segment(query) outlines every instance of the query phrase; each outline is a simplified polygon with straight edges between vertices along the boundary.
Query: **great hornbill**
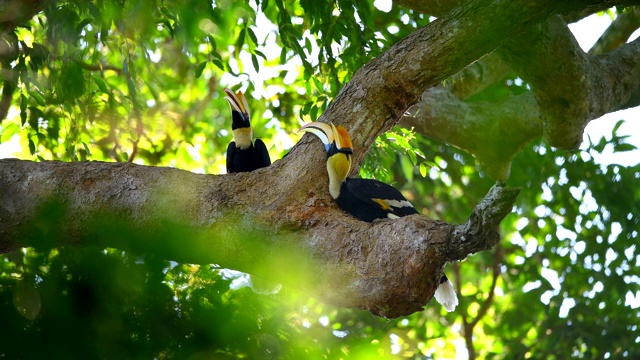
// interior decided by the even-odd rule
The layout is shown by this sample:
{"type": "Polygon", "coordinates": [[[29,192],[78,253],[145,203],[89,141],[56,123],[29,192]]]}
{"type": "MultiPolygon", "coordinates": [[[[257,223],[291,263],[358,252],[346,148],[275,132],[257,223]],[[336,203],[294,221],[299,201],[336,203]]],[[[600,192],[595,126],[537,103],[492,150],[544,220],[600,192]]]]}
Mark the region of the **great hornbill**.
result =
{"type": "MultiPolygon", "coordinates": [[[[362,221],[371,222],[377,219],[396,218],[418,213],[411,203],[395,188],[389,185],[373,179],[351,178],[347,177],[351,164],[351,156],[353,152],[350,136],[344,127],[317,122],[312,122],[301,127],[300,131],[306,131],[314,134],[321,139],[327,152],[327,169],[329,177],[329,188],[330,194],[341,208],[362,221]]],[[[444,274],[440,280],[440,284],[434,295],[436,299],[448,311],[453,311],[458,303],[458,299],[451,283],[444,274]]]]}
{"type": "Polygon", "coordinates": [[[229,89],[225,89],[226,96],[225,97],[229,104],[232,112],[232,129],[234,141],[229,144],[227,150],[226,166],[228,173],[247,172],[271,165],[271,163],[268,151],[265,145],[261,139],[256,139],[254,143],[252,140],[252,130],[250,122],[250,115],[248,105],[242,92],[234,93],[229,89]]]}

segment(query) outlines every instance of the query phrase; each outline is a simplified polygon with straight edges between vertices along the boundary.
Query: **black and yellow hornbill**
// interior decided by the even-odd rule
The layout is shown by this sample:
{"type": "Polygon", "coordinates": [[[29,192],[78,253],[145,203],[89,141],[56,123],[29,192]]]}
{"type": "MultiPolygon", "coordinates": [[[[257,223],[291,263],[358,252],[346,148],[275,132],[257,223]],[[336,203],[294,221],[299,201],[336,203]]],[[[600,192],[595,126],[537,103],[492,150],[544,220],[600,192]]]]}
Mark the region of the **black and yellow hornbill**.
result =
{"type": "Polygon", "coordinates": [[[252,171],[264,167],[269,166],[271,162],[268,151],[264,143],[260,138],[253,141],[249,109],[245,98],[242,92],[234,93],[229,89],[225,89],[226,96],[225,97],[229,104],[232,112],[232,129],[234,141],[229,144],[227,150],[226,165],[228,173],[245,172],[252,171]]]}
{"type": "MultiPolygon", "coordinates": [[[[389,185],[373,179],[349,178],[347,176],[351,166],[351,156],[353,152],[350,136],[344,127],[317,122],[313,122],[303,126],[299,131],[306,131],[314,134],[321,139],[327,152],[327,169],[329,177],[329,188],[330,194],[341,208],[362,221],[371,222],[377,219],[396,218],[418,213],[411,203],[395,188],[389,185]]],[[[444,306],[447,311],[453,311],[458,303],[458,299],[451,283],[444,274],[434,295],[437,301],[444,306]]]]}

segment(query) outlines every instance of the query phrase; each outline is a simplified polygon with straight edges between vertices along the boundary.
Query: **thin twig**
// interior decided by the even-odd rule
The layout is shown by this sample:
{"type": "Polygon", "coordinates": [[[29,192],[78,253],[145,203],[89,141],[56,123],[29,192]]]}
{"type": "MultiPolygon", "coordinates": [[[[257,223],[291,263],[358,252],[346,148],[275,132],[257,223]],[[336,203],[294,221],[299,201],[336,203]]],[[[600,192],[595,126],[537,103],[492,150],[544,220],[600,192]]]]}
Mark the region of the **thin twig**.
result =
{"type": "Polygon", "coordinates": [[[81,67],[86,70],[91,71],[98,71],[103,72],[109,70],[116,72],[118,75],[122,75],[123,71],[121,68],[108,64],[89,64],[80,62],[81,67]]]}
{"type": "Polygon", "coordinates": [[[479,310],[477,315],[474,319],[470,324],[472,328],[476,326],[479,322],[486,314],[492,305],[498,278],[500,274],[500,266],[503,256],[502,246],[498,244],[495,249],[494,260],[492,267],[492,283],[488,295],[487,299],[483,302],[479,310]]]}

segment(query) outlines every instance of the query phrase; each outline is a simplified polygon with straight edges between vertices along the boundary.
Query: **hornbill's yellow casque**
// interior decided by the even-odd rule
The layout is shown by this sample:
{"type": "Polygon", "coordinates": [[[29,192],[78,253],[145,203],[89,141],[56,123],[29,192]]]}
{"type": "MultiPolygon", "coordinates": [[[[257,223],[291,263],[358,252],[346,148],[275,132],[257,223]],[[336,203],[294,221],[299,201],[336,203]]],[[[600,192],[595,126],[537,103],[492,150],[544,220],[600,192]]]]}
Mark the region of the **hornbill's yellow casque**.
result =
{"type": "MultiPolygon", "coordinates": [[[[331,195],[342,209],[361,220],[371,222],[377,219],[396,218],[418,213],[411,203],[394,187],[373,179],[349,178],[347,177],[351,164],[351,156],[353,152],[351,140],[345,128],[341,126],[336,126],[318,122],[313,122],[303,126],[299,131],[306,131],[314,134],[320,138],[324,144],[327,152],[327,169],[329,176],[329,189],[331,195]]],[[[451,283],[444,274],[434,295],[437,301],[444,306],[447,311],[453,311],[458,304],[458,300],[451,283]]]]}
{"type": "Polygon", "coordinates": [[[265,145],[261,139],[256,139],[254,143],[252,140],[252,132],[249,109],[245,98],[242,92],[234,93],[229,89],[225,89],[226,97],[232,111],[232,129],[234,140],[228,145],[226,163],[228,173],[245,172],[252,171],[264,167],[269,166],[271,163],[268,151],[265,145]]]}

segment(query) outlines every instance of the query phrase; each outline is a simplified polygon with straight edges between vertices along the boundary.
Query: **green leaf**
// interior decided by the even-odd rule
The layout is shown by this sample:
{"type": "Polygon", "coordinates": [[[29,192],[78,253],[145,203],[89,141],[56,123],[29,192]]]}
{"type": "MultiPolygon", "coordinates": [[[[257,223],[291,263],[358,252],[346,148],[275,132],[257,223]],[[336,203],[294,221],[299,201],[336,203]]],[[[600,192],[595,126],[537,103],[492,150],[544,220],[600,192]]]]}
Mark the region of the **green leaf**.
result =
{"type": "Polygon", "coordinates": [[[601,137],[598,143],[593,146],[593,149],[599,153],[601,153],[605,150],[604,149],[608,143],[608,142],[605,137],[601,137]]]}
{"type": "Polygon", "coordinates": [[[31,155],[34,155],[36,151],[35,145],[30,136],[28,139],[28,144],[29,150],[31,155]]]}
{"type": "Polygon", "coordinates": [[[69,158],[73,161],[77,161],[78,159],[76,153],[76,147],[74,146],[72,146],[67,149],[67,154],[68,152],[69,158]]]}
{"type": "Polygon", "coordinates": [[[253,66],[256,72],[259,72],[259,65],[258,60],[256,55],[252,54],[251,57],[253,66]]]}
{"type": "Polygon", "coordinates": [[[44,118],[45,116],[44,114],[39,108],[35,107],[28,107],[29,111],[28,122],[30,127],[37,132],[38,130],[39,132],[39,122],[40,118],[44,118]]]}
{"type": "Polygon", "coordinates": [[[433,168],[440,169],[439,165],[434,162],[428,161],[424,162],[425,165],[433,168]]]}
{"type": "Polygon", "coordinates": [[[1,127],[2,131],[0,131],[0,143],[2,143],[10,140],[13,136],[14,135],[20,131],[20,127],[18,124],[14,123],[9,123],[1,127]]]}
{"type": "Polygon", "coordinates": [[[211,60],[211,62],[221,70],[224,71],[225,71],[225,69],[224,65],[221,60],[215,59],[211,60]]]}
{"type": "Polygon", "coordinates": [[[314,85],[318,90],[323,91],[324,91],[324,88],[322,83],[316,76],[312,77],[312,82],[313,80],[314,85]]]}
{"type": "Polygon", "coordinates": [[[21,94],[20,97],[20,109],[25,111],[28,105],[28,101],[27,97],[23,94],[21,94]]]}
{"type": "Polygon", "coordinates": [[[614,144],[614,148],[613,151],[616,152],[623,152],[636,150],[637,148],[635,145],[627,143],[616,143],[618,144],[614,144]]]}
{"type": "Polygon", "coordinates": [[[204,69],[205,69],[207,62],[208,61],[205,61],[201,63],[197,66],[195,73],[195,77],[196,79],[200,78],[202,74],[204,69]]]}
{"type": "Polygon", "coordinates": [[[93,79],[96,84],[98,88],[101,92],[106,94],[109,93],[107,86],[105,82],[102,78],[95,76],[93,76],[93,79]]]}
{"type": "Polygon", "coordinates": [[[255,45],[259,45],[258,42],[257,38],[254,32],[251,28],[247,27],[246,29],[250,39],[255,45]]]}
{"type": "Polygon", "coordinates": [[[211,52],[215,54],[217,53],[217,44],[213,36],[207,36],[207,38],[211,47],[211,52]]]}
{"type": "Polygon", "coordinates": [[[312,47],[309,37],[306,37],[305,40],[305,48],[310,54],[312,51],[312,47]]]}
{"type": "Polygon", "coordinates": [[[310,101],[303,106],[302,113],[304,115],[308,115],[311,107],[314,103],[310,101]]]}
{"type": "Polygon", "coordinates": [[[243,28],[240,32],[236,41],[236,45],[235,43],[236,48],[235,51],[236,55],[237,55],[244,45],[246,32],[246,28],[243,28]]]}
{"type": "Polygon", "coordinates": [[[84,19],[78,23],[75,29],[76,33],[81,33],[85,26],[91,23],[93,19],[89,18],[86,18],[84,19]]]}
{"type": "Polygon", "coordinates": [[[123,61],[123,65],[122,66],[124,73],[128,75],[129,73],[129,58],[125,58],[123,61]]]}
{"type": "Polygon", "coordinates": [[[86,152],[88,157],[91,157],[91,153],[86,143],[85,142],[81,142],[81,143],[83,146],[86,152]]]}
{"type": "Polygon", "coordinates": [[[28,92],[31,98],[36,101],[37,104],[41,106],[45,106],[45,102],[43,97],[42,96],[39,92],[34,90],[33,90],[28,91],[28,92]]]}
{"type": "Polygon", "coordinates": [[[417,163],[417,157],[415,153],[410,149],[408,149],[407,153],[411,161],[412,165],[414,165],[414,167],[417,163]]]}
{"type": "Polygon", "coordinates": [[[623,120],[618,120],[614,126],[612,130],[612,134],[615,135],[620,127],[625,121],[623,120]]]}
{"type": "Polygon", "coordinates": [[[419,166],[419,171],[422,177],[426,177],[427,175],[427,171],[428,171],[427,167],[425,163],[420,163],[419,166]]]}
{"type": "Polygon", "coordinates": [[[310,109],[309,114],[312,121],[315,121],[317,118],[318,109],[316,105],[313,105],[310,109]]]}
{"type": "Polygon", "coordinates": [[[21,109],[20,114],[21,122],[21,126],[24,126],[26,122],[27,118],[27,113],[26,111],[21,109]]]}
{"type": "Polygon", "coordinates": [[[54,114],[50,114],[51,117],[48,122],[48,125],[46,129],[47,135],[48,137],[56,142],[58,141],[60,134],[60,119],[56,117],[56,116],[55,112],[54,114]]]}
{"type": "Polygon", "coordinates": [[[27,111],[26,111],[28,103],[28,99],[24,94],[20,94],[20,110],[21,126],[24,126],[26,122],[27,118],[27,111]]]}

